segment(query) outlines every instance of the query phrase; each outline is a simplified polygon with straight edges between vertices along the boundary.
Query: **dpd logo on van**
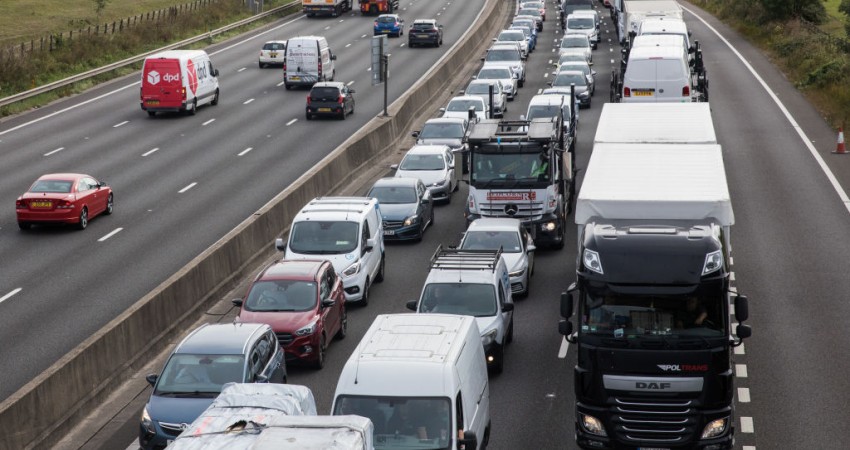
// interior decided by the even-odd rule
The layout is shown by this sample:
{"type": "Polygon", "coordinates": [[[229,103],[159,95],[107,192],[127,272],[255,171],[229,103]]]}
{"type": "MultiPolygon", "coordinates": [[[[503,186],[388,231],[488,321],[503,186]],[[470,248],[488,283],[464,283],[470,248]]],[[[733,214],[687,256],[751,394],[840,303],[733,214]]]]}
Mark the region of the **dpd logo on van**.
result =
{"type": "Polygon", "coordinates": [[[187,63],[187,67],[189,86],[192,93],[196,93],[198,82],[198,78],[194,62],[190,59],[187,63]]]}
{"type": "Polygon", "coordinates": [[[147,78],[147,82],[152,85],[157,85],[160,81],[160,75],[157,71],[153,70],[152,70],[148,73],[147,78]]]}

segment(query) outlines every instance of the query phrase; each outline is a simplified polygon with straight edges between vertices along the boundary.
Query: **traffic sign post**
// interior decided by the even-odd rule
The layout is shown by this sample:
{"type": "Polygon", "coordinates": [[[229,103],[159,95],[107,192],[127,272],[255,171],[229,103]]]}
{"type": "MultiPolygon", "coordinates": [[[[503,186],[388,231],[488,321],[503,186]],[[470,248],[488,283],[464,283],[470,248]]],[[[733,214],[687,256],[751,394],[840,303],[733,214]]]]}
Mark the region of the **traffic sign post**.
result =
{"type": "Polygon", "coordinates": [[[388,94],[387,81],[389,74],[388,65],[389,55],[384,52],[387,45],[388,36],[384,35],[381,35],[372,37],[371,55],[372,86],[384,83],[384,117],[388,116],[387,105],[388,94]]]}

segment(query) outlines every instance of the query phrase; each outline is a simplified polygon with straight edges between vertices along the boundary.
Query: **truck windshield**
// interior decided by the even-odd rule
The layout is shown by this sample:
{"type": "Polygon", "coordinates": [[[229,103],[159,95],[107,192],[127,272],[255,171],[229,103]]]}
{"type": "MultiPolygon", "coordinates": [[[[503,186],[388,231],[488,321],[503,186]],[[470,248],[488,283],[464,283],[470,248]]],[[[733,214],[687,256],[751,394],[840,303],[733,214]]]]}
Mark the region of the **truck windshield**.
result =
{"type": "Polygon", "coordinates": [[[451,401],[445,397],[387,397],[365,396],[340,396],[335,403],[333,415],[357,415],[370,418],[374,426],[374,446],[375,450],[392,449],[414,449],[418,450],[449,449],[451,445],[451,438],[458,433],[453,430],[451,416],[451,401]]]}
{"type": "Polygon", "coordinates": [[[650,295],[620,294],[609,291],[585,292],[581,306],[580,321],[581,333],[609,337],[632,339],[647,336],[706,337],[721,337],[726,335],[723,313],[722,302],[725,297],[698,292],[686,295],[650,295]]]}
{"type": "Polygon", "coordinates": [[[481,153],[475,152],[473,156],[473,162],[471,172],[471,179],[474,186],[478,187],[487,184],[497,185],[500,181],[510,184],[523,181],[532,182],[548,182],[550,178],[549,163],[545,158],[545,153],[530,152],[516,153],[481,153]]]}
{"type": "Polygon", "coordinates": [[[293,252],[300,254],[342,254],[354,251],[358,245],[358,234],[359,226],[357,222],[341,221],[299,221],[294,224],[291,231],[289,248],[293,252]]]}
{"type": "Polygon", "coordinates": [[[466,315],[478,317],[488,317],[497,315],[497,305],[496,294],[493,286],[489,284],[461,283],[428,283],[423,291],[419,313],[436,313],[466,315]]]}

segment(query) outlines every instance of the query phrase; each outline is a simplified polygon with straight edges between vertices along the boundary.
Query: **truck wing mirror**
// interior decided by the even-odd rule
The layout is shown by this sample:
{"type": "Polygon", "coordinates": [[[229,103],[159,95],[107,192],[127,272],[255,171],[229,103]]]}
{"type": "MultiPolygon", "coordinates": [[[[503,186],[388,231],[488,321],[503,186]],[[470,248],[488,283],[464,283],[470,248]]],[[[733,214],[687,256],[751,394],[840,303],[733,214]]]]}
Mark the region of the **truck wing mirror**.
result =
{"type": "Polygon", "coordinates": [[[564,336],[570,341],[573,331],[572,322],[568,320],[564,319],[559,321],[558,328],[560,334],[564,336]]]}
{"type": "Polygon", "coordinates": [[[737,295],[734,301],[734,305],[736,320],[740,323],[746,321],[748,318],[748,300],[746,296],[742,295],[737,295]]]}
{"type": "Polygon", "coordinates": [[[280,251],[285,252],[286,250],[286,245],[285,241],[281,238],[276,238],[275,243],[275,248],[280,251]]]}
{"type": "Polygon", "coordinates": [[[406,301],[406,305],[407,309],[414,311],[416,311],[417,307],[417,301],[415,300],[411,300],[407,302],[406,301]]]}
{"type": "Polygon", "coordinates": [[[736,334],[739,340],[742,340],[751,337],[752,332],[751,328],[747,325],[743,324],[740,324],[736,326],[736,334]]]}
{"type": "Polygon", "coordinates": [[[573,298],[571,292],[562,292],[561,296],[560,309],[560,313],[563,318],[568,319],[572,316],[573,312],[573,298]]]}

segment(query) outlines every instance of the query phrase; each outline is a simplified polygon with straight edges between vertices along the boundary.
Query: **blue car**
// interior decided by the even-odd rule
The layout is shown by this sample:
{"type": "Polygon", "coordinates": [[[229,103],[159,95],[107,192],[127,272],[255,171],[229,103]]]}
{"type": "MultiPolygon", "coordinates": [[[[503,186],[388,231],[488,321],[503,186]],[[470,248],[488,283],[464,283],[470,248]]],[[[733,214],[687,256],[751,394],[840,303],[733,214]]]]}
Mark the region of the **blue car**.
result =
{"type": "Polygon", "coordinates": [[[428,190],[420,179],[407,177],[397,178],[379,178],[366,196],[378,199],[383,220],[384,240],[413,240],[418,241],[422,239],[425,228],[430,226],[433,221],[433,201],[428,190]]]}
{"type": "Polygon", "coordinates": [[[399,37],[404,34],[404,21],[396,14],[382,14],[374,21],[374,35],[385,35],[399,37]]]}
{"type": "Polygon", "coordinates": [[[517,20],[514,20],[510,27],[511,28],[519,27],[525,31],[529,41],[529,52],[533,51],[536,46],[537,38],[537,31],[533,20],[528,20],[521,19],[517,20]]]}

